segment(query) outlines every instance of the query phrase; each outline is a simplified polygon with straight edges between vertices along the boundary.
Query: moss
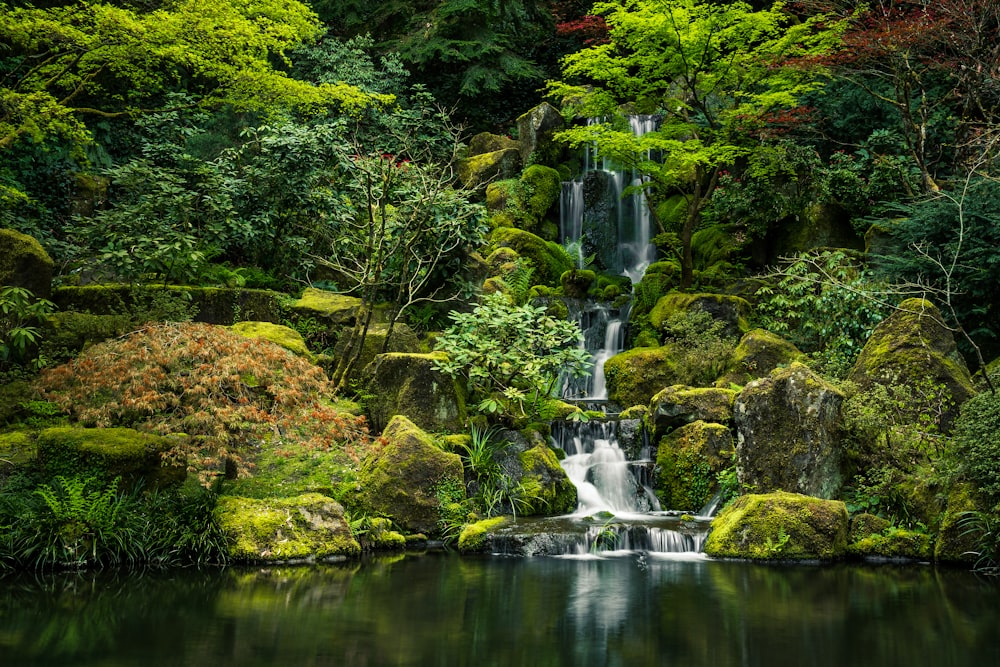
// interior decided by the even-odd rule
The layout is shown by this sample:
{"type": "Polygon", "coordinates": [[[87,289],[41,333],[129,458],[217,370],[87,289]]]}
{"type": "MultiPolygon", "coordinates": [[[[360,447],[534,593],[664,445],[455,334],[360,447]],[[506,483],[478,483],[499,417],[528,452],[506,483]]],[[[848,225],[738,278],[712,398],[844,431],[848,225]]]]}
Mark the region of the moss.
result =
{"type": "Polygon", "coordinates": [[[857,557],[876,558],[901,558],[921,560],[930,559],[932,543],[931,536],[926,533],[897,528],[891,526],[883,532],[866,536],[849,544],[846,552],[857,557]]]}
{"type": "Polygon", "coordinates": [[[696,511],[705,505],[717,490],[716,476],[728,465],[729,460],[725,455],[733,450],[733,435],[725,425],[695,421],[670,433],[660,441],[656,458],[656,493],[663,508],[696,511]]]}
{"type": "Polygon", "coordinates": [[[775,334],[763,329],[755,329],[743,335],[734,351],[731,363],[726,373],[716,382],[716,386],[728,387],[730,384],[743,385],[750,381],[770,374],[774,369],[804,360],[806,356],[792,344],[775,334]]]}
{"type": "Polygon", "coordinates": [[[312,363],[316,363],[316,356],[308,348],[301,334],[289,327],[268,322],[256,322],[246,321],[234,324],[230,327],[234,332],[248,338],[261,338],[272,342],[306,359],[312,363]]]}
{"type": "MultiPolygon", "coordinates": [[[[391,353],[421,353],[420,341],[416,334],[405,324],[398,322],[394,326],[392,335],[386,346],[386,339],[388,335],[388,326],[380,323],[370,325],[364,340],[360,353],[351,373],[348,377],[348,382],[363,382],[367,366],[375,360],[376,356],[384,352],[391,353]]],[[[342,358],[353,345],[355,330],[351,329],[343,334],[339,339],[332,354],[337,358],[342,358]]]]}
{"type": "Polygon", "coordinates": [[[343,516],[343,508],[334,500],[316,492],[291,498],[254,499],[231,496],[220,496],[213,515],[228,541],[230,558],[237,561],[284,561],[292,559],[318,559],[341,556],[357,556],[360,552],[360,546],[352,536],[343,516]]]}
{"type": "Polygon", "coordinates": [[[621,406],[648,404],[654,394],[666,387],[676,384],[677,376],[669,348],[660,347],[656,348],[638,348],[626,351],[611,357],[605,364],[605,372],[610,400],[621,406]]]}
{"type": "Polygon", "coordinates": [[[556,243],[546,241],[536,235],[526,231],[513,228],[500,228],[493,231],[490,236],[490,242],[495,247],[509,247],[516,251],[518,255],[531,260],[535,270],[535,276],[539,283],[551,286],[557,286],[563,273],[573,268],[573,261],[566,251],[556,243]]]}
{"type": "Polygon", "coordinates": [[[382,517],[378,517],[370,520],[368,532],[364,540],[371,545],[371,547],[377,550],[397,550],[405,548],[407,544],[407,539],[400,533],[394,530],[390,520],[382,517]]]}
{"type": "Polygon", "coordinates": [[[24,431],[15,431],[7,433],[0,434],[0,472],[7,466],[15,467],[24,466],[31,463],[35,458],[37,449],[33,437],[24,431]]]}
{"type": "Polygon", "coordinates": [[[561,179],[558,171],[552,168],[538,164],[534,164],[527,167],[523,172],[520,179],[528,196],[526,204],[528,209],[533,217],[540,220],[559,202],[561,191],[561,179]]]}
{"type": "Polygon", "coordinates": [[[732,422],[735,399],[738,392],[727,388],[694,388],[683,385],[673,385],[662,390],[652,398],[649,408],[649,419],[653,424],[656,434],[660,435],[671,429],[699,420],[721,424],[732,422]]]}
{"type": "Polygon", "coordinates": [[[830,560],[840,558],[845,554],[848,520],[847,508],[842,501],[824,500],[798,494],[776,492],[768,494],[751,494],[740,497],[713,520],[711,531],[705,545],[705,553],[714,557],[746,558],[755,560],[816,559],[830,560]]]}
{"type": "Polygon", "coordinates": [[[692,249],[694,260],[694,268],[703,273],[714,270],[718,272],[720,266],[728,274],[736,268],[728,260],[740,250],[741,246],[735,242],[727,227],[719,225],[711,225],[695,231],[692,237],[692,249]]]}
{"type": "Polygon", "coordinates": [[[688,199],[683,195],[674,195],[658,205],[657,210],[657,217],[661,222],[664,229],[669,229],[678,227],[683,221],[687,214],[688,206],[688,199]]]}
{"type": "Polygon", "coordinates": [[[361,299],[349,296],[312,288],[306,288],[299,299],[291,305],[292,310],[302,315],[311,316],[331,324],[342,325],[352,324],[361,306],[361,299]]]}
{"type": "Polygon", "coordinates": [[[482,132],[475,135],[469,140],[467,153],[472,156],[510,149],[519,149],[519,145],[517,141],[507,136],[495,134],[487,132],[482,132]]]}
{"type": "Polygon", "coordinates": [[[451,377],[436,369],[435,363],[447,360],[447,355],[442,352],[427,353],[389,353],[377,355],[364,372],[365,385],[371,397],[367,402],[367,412],[375,430],[381,430],[394,415],[404,415],[421,428],[437,431],[458,431],[463,429],[467,417],[464,388],[451,377]]]}
{"type": "Polygon", "coordinates": [[[746,319],[751,310],[749,302],[740,297],[718,294],[672,292],[660,298],[649,314],[649,319],[652,326],[658,330],[662,329],[664,322],[671,316],[694,308],[698,308],[727,323],[726,335],[737,335],[747,332],[749,326],[746,319]]]}
{"type": "Polygon", "coordinates": [[[967,514],[981,509],[976,505],[971,484],[959,484],[950,490],[944,514],[941,520],[934,549],[934,559],[941,562],[955,562],[974,563],[978,556],[977,552],[976,535],[962,523],[967,514]]]}
{"type": "Polygon", "coordinates": [[[467,157],[458,162],[457,173],[459,179],[466,188],[474,189],[497,179],[509,178],[515,174],[519,168],[521,160],[520,151],[515,148],[506,148],[467,157]]]}
{"type": "Polygon", "coordinates": [[[510,519],[507,517],[497,517],[479,521],[465,526],[461,532],[458,541],[458,547],[461,552],[465,553],[481,551],[485,549],[486,545],[486,537],[490,530],[500,527],[509,523],[510,519]]]}
{"type": "Polygon", "coordinates": [[[516,179],[508,179],[500,181],[496,181],[489,184],[486,189],[486,198],[485,202],[488,211],[493,212],[498,212],[508,206],[514,199],[519,188],[520,181],[516,179]]]}
{"type": "Polygon", "coordinates": [[[546,444],[540,442],[533,447],[518,455],[524,474],[521,480],[523,506],[520,510],[522,514],[529,515],[546,513],[561,514],[573,511],[577,504],[576,488],[568,478],[559,463],[557,456],[546,444]]]}
{"type": "Polygon", "coordinates": [[[54,265],[53,261],[36,239],[28,235],[9,229],[0,229],[0,286],[16,286],[26,288],[37,297],[48,298],[51,293],[51,283],[54,265]]]}
{"type": "Polygon", "coordinates": [[[358,504],[370,514],[389,517],[406,531],[430,534],[437,530],[438,502],[435,491],[438,484],[446,479],[464,480],[463,463],[458,455],[445,452],[435,444],[432,437],[403,416],[394,416],[383,432],[382,440],[385,444],[377,448],[367,456],[358,475],[359,489],[356,498],[358,504]]]}
{"type": "Polygon", "coordinates": [[[596,275],[594,271],[579,269],[572,269],[560,275],[560,283],[563,289],[563,293],[568,297],[575,298],[582,298],[586,296],[591,286],[596,279],[596,275]]]}
{"type": "Polygon", "coordinates": [[[70,311],[53,313],[44,325],[42,349],[46,357],[53,358],[68,355],[74,355],[90,346],[110,339],[119,337],[132,330],[133,323],[129,315],[99,315],[70,311]]]}

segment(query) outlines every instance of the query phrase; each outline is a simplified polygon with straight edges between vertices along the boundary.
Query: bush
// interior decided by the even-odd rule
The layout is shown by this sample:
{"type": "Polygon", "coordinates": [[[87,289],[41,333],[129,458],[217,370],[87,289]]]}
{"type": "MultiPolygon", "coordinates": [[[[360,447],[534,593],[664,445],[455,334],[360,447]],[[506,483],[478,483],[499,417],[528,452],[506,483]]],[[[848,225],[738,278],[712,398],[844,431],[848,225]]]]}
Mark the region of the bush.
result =
{"type": "Polygon", "coordinates": [[[250,471],[244,456],[252,446],[267,443],[278,446],[283,442],[303,443],[315,449],[328,450],[335,446],[363,441],[368,434],[363,417],[342,414],[321,401],[331,388],[322,370],[281,347],[261,339],[247,339],[224,328],[200,323],[172,323],[148,326],[126,338],[95,345],[73,362],[45,371],[39,380],[45,396],[82,425],[99,427],[126,426],[161,434],[184,433],[192,438],[174,455],[187,458],[190,470],[199,473],[204,482],[228,468],[240,475],[250,471]]]}
{"type": "Polygon", "coordinates": [[[980,492],[992,507],[1000,503],[1000,396],[990,392],[983,392],[971,398],[961,406],[960,415],[955,424],[956,451],[960,465],[967,477],[976,484],[980,492]]]}

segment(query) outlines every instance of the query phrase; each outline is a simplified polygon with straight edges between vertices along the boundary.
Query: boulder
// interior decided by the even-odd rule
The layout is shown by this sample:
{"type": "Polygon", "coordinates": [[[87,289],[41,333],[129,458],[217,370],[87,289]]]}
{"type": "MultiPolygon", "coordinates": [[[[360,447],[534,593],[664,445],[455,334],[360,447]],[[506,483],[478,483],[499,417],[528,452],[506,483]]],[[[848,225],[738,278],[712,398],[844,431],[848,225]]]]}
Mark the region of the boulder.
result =
{"type": "Polygon", "coordinates": [[[248,338],[258,338],[270,341],[315,364],[317,358],[308,348],[301,334],[290,327],[269,322],[246,321],[234,324],[230,327],[234,332],[248,338]]]}
{"type": "Polygon", "coordinates": [[[532,153],[539,151],[543,152],[552,143],[552,135],[563,127],[564,121],[559,110],[547,102],[543,102],[516,119],[522,160],[525,164],[529,163],[532,153]]]}
{"type": "Polygon", "coordinates": [[[737,460],[739,479],[742,484],[764,492],[778,490],[791,491],[824,498],[834,498],[841,485],[841,449],[838,422],[843,394],[803,365],[796,363],[789,367],[776,370],[767,377],[749,383],[735,400],[734,419],[737,430],[737,460]]]}
{"type": "MultiPolygon", "coordinates": [[[[872,385],[941,386],[950,394],[953,406],[945,411],[941,418],[941,428],[947,432],[957,416],[959,406],[975,393],[970,373],[958,351],[952,332],[944,325],[939,310],[929,301],[913,298],[899,304],[897,311],[878,325],[863,348],[849,376],[849,380],[857,384],[862,391],[872,385]]],[[[920,415],[915,413],[911,416],[916,420],[920,415]]]]}
{"type": "Polygon", "coordinates": [[[475,189],[486,186],[489,182],[499,179],[511,178],[517,174],[521,166],[521,160],[520,151],[516,148],[508,148],[476,155],[472,155],[463,159],[458,162],[457,173],[459,180],[466,189],[475,189]]]}
{"type": "Polygon", "coordinates": [[[729,389],[717,388],[694,388],[684,385],[673,385],[658,392],[652,399],[649,406],[648,419],[653,429],[654,439],[663,435],[675,428],[700,420],[721,424],[728,424],[732,421],[734,404],[737,392],[729,389]]]}
{"type": "Polygon", "coordinates": [[[631,349],[609,358],[604,366],[609,399],[623,407],[630,407],[634,405],[648,405],[654,395],[666,387],[677,384],[677,374],[675,370],[675,362],[672,358],[670,349],[666,347],[644,347],[631,349]]]}
{"type": "Polygon", "coordinates": [[[475,135],[469,140],[467,152],[468,156],[473,156],[505,150],[512,149],[520,150],[520,146],[519,142],[507,136],[495,134],[487,132],[482,132],[475,135]]]}
{"type": "Polygon", "coordinates": [[[741,497],[720,512],[713,522],[704,549],[706,554],[713,557],[740,558],[759,560],[815,559],[828,560],[841,558],[847,552],[848,514],[845,503],[784,492],[765,494],[749,494],[741,497]]]}
{"type": "Polygon", "coordinates": [[[366,402],[367,414],[375,431],[382,430],[394,415],[404,415],[420,428],[433,431],[458,431],[464,428],[466,419],[465,392],[453,378],[436,369],[435,362],[447,360],[447,355],[441,351],[429,354],[411,353],[387,353],[378,355],[364,370],[364,383],[371,398],[366,402]]]}
{"type": "Polygon", "coordinates": [[[140,483],[147,488],[157,488],[183,482],[186,476],[186,466],[175,462],[166,466],[164,456],[177,445],[179,436],[163,437],[126,428],[100,428],[55,427],[41,430],[35,441],[39,465],[48,475],[95,475],[109,481],[119,476],[127,486],[140,483]]]}
{"type": "Polygon", "coordinates": [[[227,539],[229,556],[236,562],[265,562],[297,560],[314,560],[357,556],[360,552],[360,546],[353,536],[344,515],[343,507],[333,499],[318,493],[308,493],[296,497],[255,499],[231,496],[220,496],[213,516],[227,539]]]}
{"type": "Polygon", "coordinates": [[[437,531],[438,503],[435,491],[438,484],[450,479],[461,484],[464,478],[463,463],[458,455],[446,452],[436,446],[433,438],[404,416],[394,416],[382,433],[383,446],[374,448],[365,459],[358,475],[359,489],[356,502],[370,514],[388,517],[406,532],[431,534],[437,531]]]}
{"type": "Polygon", "coordinates": [[[542,441],[537,441],[532,448],[517,454],[521,469],[520,481],[522,506],[518,508],[518,513],[525,515],[550,514],[566,514],[576,509],[578,499],[576,488],[563,470],[554,451],[542,441]]]}
{"type": "Polygon", "coordinates": [[[458,539],[458,550],[464,553],[485,551],[488,543],[487,538],[490,531],[496,528],[509,524],[511,521],[510,517],[495,517],[468,524],[463,527],[458,539]]]}
{"type": "Polygon", "coordinates": [[[857,557],[873,559],[900,559],[923,560],[929,559],[931,552],[931,536],[925,532],[914,531],[895,527],[887,519],[870,514],[864,513],[855,516],[851,519],[848,540],[847,553],[857,557]]]}
{"type": "Polygon", "coordinates": [[[764,329],[755,329],[743,335],[734,351],[729,370],[716,382],[716,386],[727,387],[734,384],[741,386],[752,380],[767,376],[776,368],[787,366],[796,361],[802,361],[806,356],[791,343],[764,329]]]}
{"type": "Polygon", "coordinates": [[[343,326],[352,325],[361,306],[361,299],[354,297],[335,293],[310,287],[305,289],[300,298],[291,305],[292,310],[300,316],[313,318],[328,325],[343,326]]]}
{"type": "MultiPolygon", "coordinates": [[[[420,340],[408,325],[398,321],[393,327],[393,331],[387,346],[385,345],[388,334],[388,326],[380,323],[370,323],[360,354],[347,381],[363,381],[365,370],[378,354],[390,352],[401,353],[417,353],[421,351],[420,340]]],[[[353,346],[354,337],[359,333],[353,328],[342,334],[338,340],[332,355],[338,359],[343,358],[353,346]]]]}
{"type": "Polygon", "coordinates": [[[32,292],[35,297],[48,299],[51,295],[52,289],[53,261],[34,237],[9,229],[0,229],[0,286],[14,286],[24,288],[32,292]]]}
{"type": "Polygon", "coordinates": [[[498,249],[506,247],[512,249],[521,257],[531,260],[534,271],[533,277],[536,283],[554,286],[559,285],[561,276],[573,268],[572,258],[559,244],[544,240],[536,235],[526,231],[510,227],[502,227],[494,230],[490,236],[490,244],[498,249]]]}
{"type": "Polygon", "coordinates": [[[941,562],[950,562],[975,563],[979,556],[978,550],[975,513],[982,510],[976,504],[971,486],[967,484],[960,484],[953,487],[948,495],[946,506],[937,534],[937,538],[934,548],[934,560],[941,562]]]}
{"type": "Polygon", "coordinates": [[[663,325],[670,316],[692,310],[700,310],[708,313],[714,319],[725,322],[726,326],[722,332],[723,336],[737,337],[749,329],[746,319],[751,310],[749,302],[740,297],[720,294],[672,292],[660,298],[649,314],[650,323],[658,330],[662,330],[663,325]]]}
{"type": "Polygon", "coordinates": [[[734,440],[731,430],[723,425],[699,420],[676,429],[662,439],[657,449],[655,491],[662,508],[695,512],[706,504],[718,490],[717,475],[730,463],[734,440]]]}

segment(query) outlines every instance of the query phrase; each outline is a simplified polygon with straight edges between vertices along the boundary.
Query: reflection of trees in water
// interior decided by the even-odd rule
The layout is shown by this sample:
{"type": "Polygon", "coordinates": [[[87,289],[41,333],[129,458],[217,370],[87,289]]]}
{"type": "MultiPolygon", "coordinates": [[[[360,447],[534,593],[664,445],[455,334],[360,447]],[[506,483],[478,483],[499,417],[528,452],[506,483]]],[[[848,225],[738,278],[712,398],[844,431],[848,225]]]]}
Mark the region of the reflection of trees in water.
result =
{"type": "Polygon", "coordinates": [[[532,664],[545,666],[643,664],[683,665],[866,664],[998,664],[994,635],[1000,616],[999,581],[932,567],[768,566],[713,561],[681,562],[648,555],[596,560],[474,558],[432,554],[329,566],[156,571],[129,575],[64,573],[8,578],[0,582],[0,665],[80,664],[209,667],[281,665],[499,665],[532,664]]]}

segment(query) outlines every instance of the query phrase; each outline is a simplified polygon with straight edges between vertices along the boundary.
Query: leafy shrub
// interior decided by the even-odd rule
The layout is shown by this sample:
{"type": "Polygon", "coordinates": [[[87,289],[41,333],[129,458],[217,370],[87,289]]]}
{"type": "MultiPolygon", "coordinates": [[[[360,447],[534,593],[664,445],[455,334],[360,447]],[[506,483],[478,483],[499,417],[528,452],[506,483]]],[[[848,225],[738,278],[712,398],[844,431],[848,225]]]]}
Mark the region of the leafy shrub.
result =
{"type": "Polygon", "coordinates": [[[12,365],[30,362],[30,354],[41,335],[39,328],[35,325],[45,320],[55,309],[55,305],[50,301],[35,297],[31,291],[21,287],[5,286],[0,291],[0,370],[5,370],[12,365]]]}
{"type": "Polygon", "coordinates": [[[964,473],[976,484],[980,492],[992,507],[1000,502],[1000,396],[990,392],[983,392],[967,400],[960,408],[960,415],[956,421],[954,430],[957,455],[964,473]]]}
{"type": "Polygon", "coordinates": [[[253,445],[294,441],[322,451],[346,443],[364,442],[367,432],[363,417],[342,414],[320,401],[331,389],[322,370],[273,343],[257,339],[247,339],[224,328],[200,323],[174,323],[148,326],[124,339],[110,341],[90,348],[76,360],[44,372],[39,381],[46,396],[83,425],[103,427],[126,426],[161,434],[184,433],[192,436],[188,444],[174,454],[186,458],[192,471],[198,472],[204,480],[220,473],[228,463],[239,475],[249,472],[245,454],[253,445]]]}
{"type": "Polygon", "coordinates": [[[693,386],[706,386],[715,381],[725,370],[738,342],[735,338],[723,335],[727,325],[723,320],[713,318],[711,314],[699,309],[691,309],[671,314],[661,325],[664,337],[664,345],[670,348],[671,358],[675,363],[675,371],[678,383],[693,386]]]}

